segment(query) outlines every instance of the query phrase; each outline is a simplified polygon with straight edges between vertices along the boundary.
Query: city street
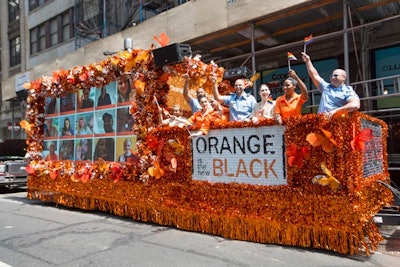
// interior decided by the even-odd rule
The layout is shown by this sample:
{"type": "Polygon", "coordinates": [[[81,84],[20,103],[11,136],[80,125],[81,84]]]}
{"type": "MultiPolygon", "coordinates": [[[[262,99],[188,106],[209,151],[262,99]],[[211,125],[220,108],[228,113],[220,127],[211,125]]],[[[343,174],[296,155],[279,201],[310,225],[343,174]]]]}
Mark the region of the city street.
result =
{"type": "Polygon", "coordinates": [[[231,240],[209,235],[184,231],[178,229],[143,223],[99,212],[89,212],[61,207],[53,204],[27,199],[25,191],[12,191],[0,193],[0,267],[12,266],[16,267],[33,266],[45,267],[50,266],[119,266],[208,266],[297,266],[353,266],[384,266],[389,267],[400,266],[400,226],[380,226],[385,240],[375,253],[368,257],[364,255],[350,256],[342,255],[327,251],[267,244],[263,244],[231,240]]]}

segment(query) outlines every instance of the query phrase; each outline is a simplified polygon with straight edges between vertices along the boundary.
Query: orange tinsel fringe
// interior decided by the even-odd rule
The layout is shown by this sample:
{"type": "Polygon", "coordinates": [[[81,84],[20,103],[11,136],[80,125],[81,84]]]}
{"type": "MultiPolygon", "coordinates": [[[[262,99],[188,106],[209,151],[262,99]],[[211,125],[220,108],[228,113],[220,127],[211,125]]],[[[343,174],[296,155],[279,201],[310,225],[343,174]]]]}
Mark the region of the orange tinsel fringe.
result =
{"type": "MultiPolygon", "coordinates": [[[[161,225],[174,226],[181,229],[218,235],[227,238],[265,243],[277,244],[330,250],[344,254],[356,254],[362,249],[368,254],[375,250],[381,240],[381,236],[374,223],[363,217],[364,212],[353,209],[364,199],[344,196],[320,196],[299,190],[293,190],[286,187],[280,187],[267,189],[260,187],[250,187],[244,188],[240,185],[233,185],[228,188],[221,184],[212,184],[204,182],[193,182],[186,184],[173,183],[167,184],[154,184],[150,187],[140,182],[120,182],[116,184],[101,180],[93,180],[81,187],[79,182],[64,181],[66,186],[60,187],[60,182],[51,182],[49,177],[37,177],[29,181],[28,198],[49,201],[65,206],[88,210],[98,210],[140,221],[157,223],[161,225]],[[290,201],[279,201],[289,194],[294,197],[290,201]],[[334,203],[337,207],[334,214],[328,203],[334,203]]],[[[378,190],[364,194],[372,195],[379,194],[378,190]]]]}

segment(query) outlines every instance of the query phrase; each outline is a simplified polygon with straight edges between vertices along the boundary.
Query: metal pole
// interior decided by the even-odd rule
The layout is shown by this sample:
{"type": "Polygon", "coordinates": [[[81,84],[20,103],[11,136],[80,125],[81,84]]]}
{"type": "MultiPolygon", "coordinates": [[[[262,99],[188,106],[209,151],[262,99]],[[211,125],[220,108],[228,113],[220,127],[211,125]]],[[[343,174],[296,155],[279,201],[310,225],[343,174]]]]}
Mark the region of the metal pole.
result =
{"type": "MultiPolygon", "coordinates": [[[[255,43],[254,38],[255,34],[254,33],[254,25],[252,22],[251,27],[251,49],[252,67],[252,74],[254,75],[256,71],[256,67],[255,52],[255,43]]],[[[257,87],[255,82],[253,85],[253,95],[256,99],[257,97],[257,87]]]]}
{"type": "Polygon", "coordinates": [[[143,21],[143,17],[142,4],[142,0],[140,0],[140,7],[139,12],[140,16],[139,14],[140,20],[139,20],[141,24],[143,21]]]}
{"type": "Polygon", "coordinates": [[[14,139],[14,130],[15,118],[14,101],[16,100],[12,99],[10,103],[11,104],[12,114],[12,118],[11,133],[11,139],[14,139]]]}
{"type": "Polygon", "coordinates": [[[106,0],[103,0],[103,37],[104,39],[107,35],[106,30],[107,29],[106,24],[106,0]]]}
{"type": "Polygon", "coordinates": [[[347,17],[348,14],[347,9],[347,0],[343,0],[343,36],[344,56],[344,67],[347,74],[347,76],[346,83],[347,85],[350,79],[349,67],[348,42],[348,36],[347,17]]]}

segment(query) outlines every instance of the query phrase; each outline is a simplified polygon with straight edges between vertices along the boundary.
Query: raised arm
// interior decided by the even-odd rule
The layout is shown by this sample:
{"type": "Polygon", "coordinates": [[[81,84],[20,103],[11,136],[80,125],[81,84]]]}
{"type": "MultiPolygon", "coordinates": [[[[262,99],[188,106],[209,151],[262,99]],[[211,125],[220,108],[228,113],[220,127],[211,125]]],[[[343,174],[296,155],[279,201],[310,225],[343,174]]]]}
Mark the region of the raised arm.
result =
{"type": "Polygon", "coordinates": [[[218,101],[219,103],[223,103],[224,99],[222,95],[221,96],[218,90],[218,85],[216,81],[216,77],[214,77],[212,78],[213,86],[213,93],[214,99],[218,101]]]}
{"type": "Polygon", "coordinates": [[[301,97],[305,100],[309,99],[308,98],[307,90],[306,86],[303,81],[299,78],[296,72],[292,69],[290,69],[289,72],[289,76],[297,81],[299,87],[301,91],[301,97]]]}
{"type": "Polygon", "coordinates": [[[318,88],[319,84],[319,81],[322,79],[319,74],[315,67],[314,67],[310,58],[306,53],[302,52],[302,58],[306,65],[307,70],[309,75],[313,82],[316,87],[318,88]]]}
{"type": "Polygon", "coordinates": [[[188,74],[184,74],[183,77],[185,80],[185,82],[183,90],[183,94],[184,98],[187,103],[190,103],[192,97],[190,96],[189,91],[189,86],[190,78],[188,74]]]}

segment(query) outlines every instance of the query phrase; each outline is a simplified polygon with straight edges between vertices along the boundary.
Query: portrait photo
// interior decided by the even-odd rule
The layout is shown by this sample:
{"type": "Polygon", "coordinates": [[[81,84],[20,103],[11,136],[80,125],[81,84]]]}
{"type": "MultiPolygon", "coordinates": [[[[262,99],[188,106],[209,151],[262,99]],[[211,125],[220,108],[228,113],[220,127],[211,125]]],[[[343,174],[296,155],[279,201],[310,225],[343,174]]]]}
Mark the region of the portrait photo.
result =
{"type": "Polygon", "coordinates": [[[75,115],[69,115],[65,116],[60,116],[59,119],[59,124],[60,122],[59,129],[59,136],[63,138],[70,138],[74,136],[75,136],[75,115]]]}
{"type": "Polygon", "coordinates": [[[75,127],[76,131],[76,136],[81,136],[79,137],[86,136],[92,136],[93,132],[93,112],[88,112],[86,113],[77,114],[76,117],[76,125],[75,127]]]}
{"type": "Polygon", "coordinates": [[[115,134],[115,109],[108,109],[106,110],[97,111],[95,112],[94,125],[94,132],[95,136],[114,136],[115,134]]]}
{"type": "Polygon", "coordinates": [[[94,108],[95,89],[92,89],[88,88],[90,89],[85,89],[79,90],[79,92],[77,98],[77,112],[81,112],[93,110],[94,108]]]}
{"type": "Polygon", "coordinates": [[[132,134],[133,130],[134,120],[132,116],[129,112],[129,107],[122,107],[117,109],[117,135],[132,134]]]}
{"type": "Polygon", "coordinates": [[[136,136],[131,136],[127,137],[118,137],[116,140],[116,155],[118,155],[117,160],[119,162],[132,162],[140,159],[135,155],[136,147],[136,136]]]}
{"type": "Polygon", "coordinates": [[[92,139],[78,139],[76,140],[75,155],[75,160],[92,160],[92,139]]]}
{"type": "Polygon", "coordinates": [[[59,100],[58,98],[46,97],[45,102],[45,112],[44,110],[45,116],[50,116],[57,115],[59,112],[59,100]]]}
{"type": "Polygon", "coordinates": [[[132,85],[132,81],[127,77],[121,77],[117,82],[117,90],[118,88],[117,97],[117,104],[118,106],[125,105],[130,105],[133,100],[134,102],[135,96],[135,92],[133,89],[132,85]]]}
{"type": "Polygon", "coordinates": [[[68,93],[67,96],[61,97],[60,100],[60,113],[63,114],[67,113],[71,113],[75,112],[75,102],[76,94],[74,93],[68,93]]]}
{"type": "Polygon", "coordinates": [[[103,88],[94,88],[91,90],[95,89],[94,92],[95,90],[96,109],[101,109],[114,107],[116,102],[116,90],[117,92],[116,86],[116,82],[112,82],[107,85],[102,87],[103,88]]]}
{"type": "Polygon", "coordinates": [[[47,161],[56,161],[58,160],[57,141],[53,140],[55,141],[44,141],[42,155],[44,160],[47,161]]]}
{"type": "Polygon", "coordinates": [[[59,128],[58,121],[58,117],[47,117],[46,119],[45,117],[44,128],[44,136],[46,139],[59,137],[58,136],[58,126],[59,128]]]}
{"type": "Polygon", "coordinates": [[[106,161],[115,161],[115,151],[114,153],[115,147],[115,143],[114,138],[96,138],[94,142],[95,142],[95,147],[93,156],[93,160],[97,160],[102,159],[106,161]]]}
{"type": "Polygon", "coordinates": [[[74,140],[60,140],[59,151],[59,156],[60,160],[74,160],[74,140]]]}

